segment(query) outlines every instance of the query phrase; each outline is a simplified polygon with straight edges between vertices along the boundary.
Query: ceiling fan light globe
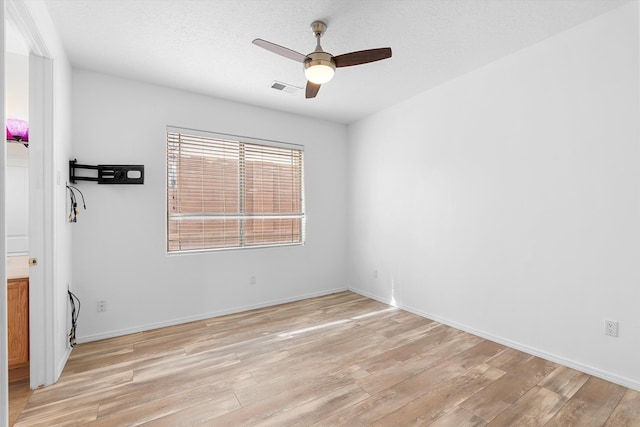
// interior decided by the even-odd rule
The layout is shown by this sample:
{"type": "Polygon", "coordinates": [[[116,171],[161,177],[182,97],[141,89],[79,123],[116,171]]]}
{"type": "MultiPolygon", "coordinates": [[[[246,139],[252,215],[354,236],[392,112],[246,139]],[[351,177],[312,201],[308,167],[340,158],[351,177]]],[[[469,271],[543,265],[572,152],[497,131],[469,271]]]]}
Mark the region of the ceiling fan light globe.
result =
{"type": "Polygon", "coordinates": [[[305,73],[307,80],[313,83],[318,84],[322,84],[326,83],[332,79],[336,71],[331,66],[319,64],[306,68],[305,73]]]}
{"type": "Polygon", "coordinates": [[[325,52],[313,52],[307,56],[307,58],[304,63],[305,75],[308,81],[317,84],[323,84],[331,80],[334,75],[336,66],[331,55],[325,52]]]}

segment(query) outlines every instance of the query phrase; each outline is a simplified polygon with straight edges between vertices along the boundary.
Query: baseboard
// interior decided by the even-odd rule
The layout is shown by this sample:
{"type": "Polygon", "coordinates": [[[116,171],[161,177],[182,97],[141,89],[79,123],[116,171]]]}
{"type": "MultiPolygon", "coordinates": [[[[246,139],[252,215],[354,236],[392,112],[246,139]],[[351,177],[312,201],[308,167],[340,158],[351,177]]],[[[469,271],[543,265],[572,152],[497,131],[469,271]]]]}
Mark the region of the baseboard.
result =
{"type": "Polygon", "coordinates": [[[261,308],[274,306],[291,302],[347,291],[347,287],[343,288],[336,288],[319,292],[299,295],[292,297],[269,301],[212,312],[160,322],[152,323],[124,329],[110,331],[102,333],[77,337],[77,343],[84,343],[142,332],[165,327],[171,326],[212,318],[248,311],[261,308]]]}
{"type": "MultiPolygon", "coordinates": [[[[421,316],[494,342],[498,343],[541,358],[611,382],[640,392],[640,382],[616,375],[606,371],[568,359],[558,355],[554,354],[514,341],[500,337],[458,322],[435,315],[405,304],[396,304],[395,306],[408,312],[421,316]]],[[[348,289],[353,292],[386,304],[391,305],[391,301],[363,290],[355,288],[348,289]]]]}

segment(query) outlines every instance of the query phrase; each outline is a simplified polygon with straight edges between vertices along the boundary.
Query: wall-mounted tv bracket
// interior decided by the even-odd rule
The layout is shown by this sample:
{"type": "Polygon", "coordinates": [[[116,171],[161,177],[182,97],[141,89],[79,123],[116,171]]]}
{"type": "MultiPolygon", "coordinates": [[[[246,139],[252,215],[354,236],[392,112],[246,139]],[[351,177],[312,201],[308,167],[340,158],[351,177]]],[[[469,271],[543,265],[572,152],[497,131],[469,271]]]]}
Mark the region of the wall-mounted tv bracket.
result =
{"type": "Polygon", "coordinates": [[[100,184],[144,184],[144,165],[88,165],[78,164],[76,159],[69,160],[69,176],[70,182],[75,184],[78,181],[94,181],[100,184]],[[97,170],[97,177],[85,176],[80,176],[76,175],[77,169],[93,170],[97,170]]]}

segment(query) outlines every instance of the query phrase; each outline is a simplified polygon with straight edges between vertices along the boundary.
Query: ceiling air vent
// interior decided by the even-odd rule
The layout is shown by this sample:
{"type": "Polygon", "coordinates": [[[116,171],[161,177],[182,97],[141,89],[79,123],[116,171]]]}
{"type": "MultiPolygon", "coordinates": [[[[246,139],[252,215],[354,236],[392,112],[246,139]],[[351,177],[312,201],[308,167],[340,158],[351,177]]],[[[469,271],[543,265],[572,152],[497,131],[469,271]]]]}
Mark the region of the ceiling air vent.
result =
{"type": "Polygon", "coordinates": [[[296,93],[300,90],[302,89],[302,88],[285,83],[277,81],[273,81],[271,85],[271,88],[279,91],[287,93],[292,95],[296,93]]]}

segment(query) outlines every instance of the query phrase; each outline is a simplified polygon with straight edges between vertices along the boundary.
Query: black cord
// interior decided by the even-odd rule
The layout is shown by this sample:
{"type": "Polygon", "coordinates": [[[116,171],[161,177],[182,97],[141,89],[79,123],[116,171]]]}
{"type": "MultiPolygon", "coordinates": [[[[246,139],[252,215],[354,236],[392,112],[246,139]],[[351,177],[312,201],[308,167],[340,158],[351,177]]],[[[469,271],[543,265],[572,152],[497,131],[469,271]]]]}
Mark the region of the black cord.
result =
{"type": "MultiPolygon", "coordinates": [[[[86,210],[86,206],[85,199],[83,194],[77,187],[73,186],[67,185],[67,188],[72,189],[76,191],[80,194],[82,199],[83,205],[84,210],[86,210]]],[[[74,197],[75,199],[75,195],[74,193],[74,197]]]]}
{"type": "Polygon", "coordinates": [[[81,195],[83,206],[86,211],[86,205],[84,196],[82,192],[75,186],[71,186],[67,184],[66,187],[69,191],[70,196],[70,212],[68,218],[70,222],[77,222],[77,216],[78,212],[77,207],[77,198],[75,192],[76,191],[81,195]]]}
{"type": "Polygon", "coordinates": [[[72,311],[71,314],[71,322],[72,326],[69,335],[69,342],[71,347],[75,347],[76,343],[76,334],[77,322],[80,312],[81,305],[79,300],[76,295],[75,295],[70,291],[68,291],[68,294],[72,311]],[[78,307],[76,312],[76,306],[75,301],[77,301],[78,307]]]}

